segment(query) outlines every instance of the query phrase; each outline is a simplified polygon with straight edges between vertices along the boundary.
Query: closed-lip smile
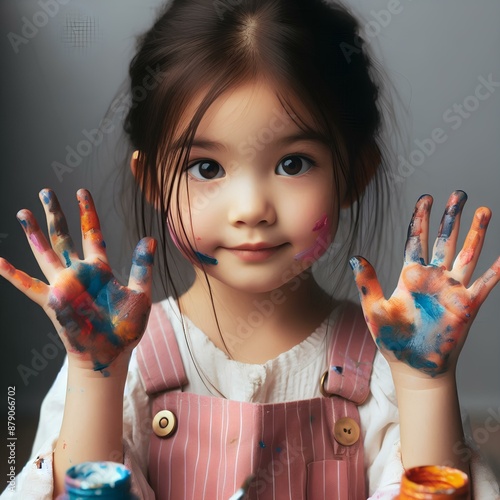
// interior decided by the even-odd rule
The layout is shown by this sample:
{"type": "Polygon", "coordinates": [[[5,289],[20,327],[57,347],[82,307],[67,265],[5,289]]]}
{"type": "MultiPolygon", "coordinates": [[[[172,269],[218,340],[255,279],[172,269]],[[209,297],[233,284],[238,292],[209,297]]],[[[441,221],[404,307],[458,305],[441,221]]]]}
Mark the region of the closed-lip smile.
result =
{"type": "Polygon", "coordinates": [[[261,242],[262,243],[248,244],[244,244],[234,247],[229,247],[225,249],[241,260],[247,262],[261,262],[270,258],[286,245],[286,243],[275,245],[271,243],[261,242]]]}
{"type": "Polygon", "coordinates": [[[257,251],[262,250],[273,249],[277,248],[283,245],[275,245],[268,243],[263,242],[261,243],[249,244],[245,244],[234,247],[229,248],[227,249],[234,250],[238,250],[257,251]]]}

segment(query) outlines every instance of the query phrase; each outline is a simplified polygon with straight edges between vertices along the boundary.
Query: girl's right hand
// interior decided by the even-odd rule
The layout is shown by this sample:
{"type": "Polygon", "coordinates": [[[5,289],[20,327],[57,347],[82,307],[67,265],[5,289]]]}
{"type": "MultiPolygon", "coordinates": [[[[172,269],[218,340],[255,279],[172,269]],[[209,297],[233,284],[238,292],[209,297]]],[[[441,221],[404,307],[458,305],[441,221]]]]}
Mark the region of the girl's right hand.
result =
{"type": "Polygon", "coordinates": [[[151,238],[143,238],[135,248],[128,286],[123,286],[116,280],[108,263],[103,239],[98,218],[91,195],[87,190],[82,189],[77,192],[80,209],[84,259],[80,259],[74,247],[63,212],[53,191],[46,189],[39,192],[46,214],[51,243],[49,244],[32,213],[22,209],[17,216],[24,229],[30,246],[39,265],[49,284],[39,281],[18,270],[5,260],[0,258],[0,274],[32,300],[43,308],[55,326],[67,350],[69,362],[83,368],[103,370],[123,355],[129,355],[144,333],[151,307],[151,291],[153,258],[157,242],[151,238]]]}

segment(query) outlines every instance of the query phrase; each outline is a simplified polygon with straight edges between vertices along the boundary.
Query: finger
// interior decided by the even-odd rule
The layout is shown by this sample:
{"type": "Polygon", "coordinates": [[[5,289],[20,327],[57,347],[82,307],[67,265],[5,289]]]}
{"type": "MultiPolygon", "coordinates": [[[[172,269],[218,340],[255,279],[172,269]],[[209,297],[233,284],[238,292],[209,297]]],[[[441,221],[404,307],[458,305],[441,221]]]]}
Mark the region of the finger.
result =
{"type": "Polygon", "coordinates": [[[85,189],[80,189],[77,193],[77,198],[79,203],[80,213],[84,255],[86,258],[92,256],[100,258],[103,262],[107,263],[107,258],[105,249],[106,247],[101,231],[99,219],[95,207],[92,197],[89,191],[85,189]]]}
{"type": "Polygon", "coordinates": [[[434,245],[431,265],[440,267],[444,266],[446,269],[450,269],[455,252],[458,235],[461,212],[468,197],[465,192],[458,190],[452,193],[448,200],[441,222],[437,238],[434,245]]]}
{"type": "Polygon", "coordinates": [[[415,262],[419,262],[425,265],[428,261],[428,238],[429,218],[433,200],[432,196],[428,195],[423,195],[418,200],[408,229],[408,233],[404,255],[404,264],[415,262]]]}
{"type": "Polygon", "coordinates": [[[69,267],[71,263],[79,259],[78,255],[75,249],[73,241],[69,233],[68,227],[65,216],[61,209],[59,202],[54,192],[49,189],[42,189],[39,194],[42,204],[44,208],[47,220],[49,234],[53,250],[58,256],[65,267],[69,267]]]}
{"type": "Polygon", "coordinates": [[[467,286],[473,273],[480,255],[488,225],[491,218],[491,210],[486,207],[479,207],[476,211],[469,231],[465,240],[464,244],[455,261],[453,267],[453,273],[458,280],[467,286]]]}
{"type": "Polygon", "coordinates": [[[17,269],[4,259],[0,257],[0,276],[4,277],[9,282],[34,302],[41,306],[45,304],[50,288],[49,286],[41,281],[31,277],[25,273],[17,269]]]}
{"type": "Polygon", "coordinates": [[[128,287],[135,291],[142,292],[149,296],[151,295],[152,273],[152,268],[154,261],[154,255],[157,245],[156,240],[148,237],[142,239],[135,248],[132,260],[132,264],[128,287]]]}
{"type": "Polygon", "coordinates": [[[31,249],[42,271],[50,282],[55,276],[57,272],[64,268],[58,256],[53,250],[45,237],[32,213],[28,210],[22,210],[18,212],[17,217],[23,228],[31,249]]]}
{"type": "Polygon", "coordinates": [[[500,256],[494,263],[481,277],[477,279],[469,289],[473,303],[475,304],[477,309],[482,304],[496,284],[500,281],[500,256]]]}
{"type": "Polygon", "coordinates": [[[369,319],[375,303],[384,299],[384,295],[373,266],[365,259],[359,256],[356,256],[351,258],[349,262],[354,274],[355,281],[360,295],[361,304],[365,314],[369,319]]]}

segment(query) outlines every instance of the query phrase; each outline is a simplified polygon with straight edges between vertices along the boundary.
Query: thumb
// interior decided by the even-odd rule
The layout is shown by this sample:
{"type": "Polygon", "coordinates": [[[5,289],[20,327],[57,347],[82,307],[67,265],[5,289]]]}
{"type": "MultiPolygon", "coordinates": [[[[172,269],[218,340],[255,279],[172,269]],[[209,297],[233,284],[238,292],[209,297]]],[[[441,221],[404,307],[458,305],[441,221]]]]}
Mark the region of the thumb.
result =
{"type": "Polygon", "coordinates": [[[144,293],[149,297],[151,296],[152,274],[152,269],[156,247],[156,240],[147,236],[141,240],[135,248],[132,260],[132,264],[128,286],[133,290],[144,293]]]}
{"type": "Polygon", "coordinates": [[[374,268],[367,260],[360,256],[353,256],[349,262],[352,269],[360,297],[361,305],[366,316],[370,317],[374,303],[384,299],[383,291],[379,282],[374,268]]]}

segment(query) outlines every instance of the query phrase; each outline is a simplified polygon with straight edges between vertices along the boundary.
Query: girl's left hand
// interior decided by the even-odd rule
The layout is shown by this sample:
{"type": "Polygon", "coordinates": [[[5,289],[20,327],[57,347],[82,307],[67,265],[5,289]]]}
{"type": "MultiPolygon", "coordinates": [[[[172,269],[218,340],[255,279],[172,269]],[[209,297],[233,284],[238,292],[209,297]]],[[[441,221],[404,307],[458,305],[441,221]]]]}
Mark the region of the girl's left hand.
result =
{"type": "Polygon", "coordinates": [[[397,286],[391,297],[386,300],[373,267],[363,257],[352,257],[351,262],[367,324],[378,347],[391,366],[402,367],[402,362],[413,368],[412,373],[433,377],[454,370],[469,329],[481,305],[500,278],[500,258],[479,278],[469,288],[468,285],[477,263],[491,216],[491,211],[484,207],[478,208],[462,249],[454,261],[461,212],[467,198],[463,191],[455,191],[448,200],[430,262],[428,258],[428,228],[432,197],[424,194],[417,202],[409,228],[405,251],[403,269],[397,286]]]}

